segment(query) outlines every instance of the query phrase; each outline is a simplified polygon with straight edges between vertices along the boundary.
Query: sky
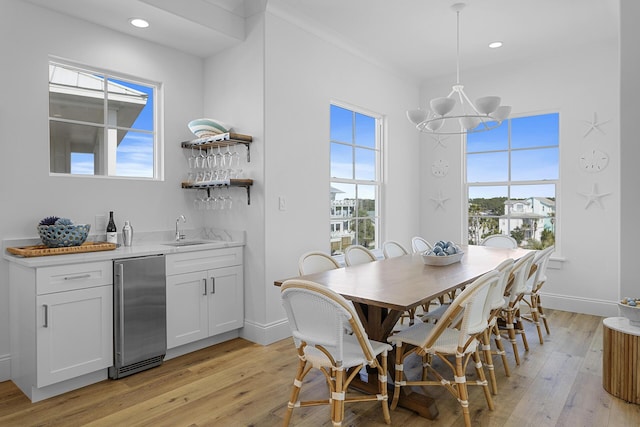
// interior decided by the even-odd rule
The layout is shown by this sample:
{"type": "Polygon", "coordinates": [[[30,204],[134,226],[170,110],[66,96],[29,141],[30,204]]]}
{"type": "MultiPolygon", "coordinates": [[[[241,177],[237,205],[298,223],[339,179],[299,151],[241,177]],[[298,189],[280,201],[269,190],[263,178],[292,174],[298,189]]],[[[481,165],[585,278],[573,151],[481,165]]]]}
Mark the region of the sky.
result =
{"type": "MultiPolygon", "coordinates": [[[[137,84],[120,80],[109,79],[116,83],[144,93],[148,95],[147,103],[132,126],[132,130],[128,131],[118,146],[116,154],[116,176],[153,178],[153,164],[154,158],[153,151],[154,147],[152,134],[144,131],[153,131],[153,116],[154,95],[152,87],[137,84]]],[[[72,153],[71,160],[71,174],[94,175],[94,166],[93,153],[72,153]]]]}
{"type": "MultiPolygon", "coordinates": [[[[494,130],[467,135],[467,181],[472,184],[469,189],[469,198],[509,197],[513,198],[544,197],[555,198],[555,184],[513,185],[509,195],[505,181],[534,181],[559,180],[559,113],[553,113],[510,119],[494,130]],[[509,167],[509,144],[511,144],[511,167],[509,167]]],[[[365,149],[375,147],[375,118],[346,109],[332,104],[330,113],[331,127],[331,178],[338,178],[370,180],[375,179],[375,151],[365,149]],[[352,165],[355,154],[355,172],[352,165]],[[351,144],[355,141],[355,145],[344,145],[339,142],[351,144]]],[[[337,200],[355,197],[355,186],[351,184],[338,184],[334,182],[332,186],[345,192],[336,196],[337,200]]],[[[363,190],[357,195],[361,198],[374,197],[372,193],[363,190]]]]}

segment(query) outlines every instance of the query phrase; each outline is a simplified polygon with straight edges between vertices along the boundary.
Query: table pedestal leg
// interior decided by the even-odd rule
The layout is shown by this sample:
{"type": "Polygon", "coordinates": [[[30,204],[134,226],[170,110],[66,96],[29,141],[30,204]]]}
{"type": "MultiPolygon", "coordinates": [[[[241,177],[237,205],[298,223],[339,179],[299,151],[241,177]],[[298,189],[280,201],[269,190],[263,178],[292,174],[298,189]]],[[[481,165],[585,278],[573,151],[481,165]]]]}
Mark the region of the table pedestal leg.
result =
{"type": "MultiPolygon", "coordinates": [[[[370,339],[380,342],[386,342],[387,338],[391,333],[395,325],[400,318],[402,312],[384,309],[380,307],[370,306],[362,304],[354,303],[358,315],[370,339]]],[[[429,396],[409,390],[407,387],[403,387],[401,395],[398,402],[399,406],[411,410],[428,419],[433,420],[438,416],[439,412],[434,399],[429,396]]],[[[376,371],[367,369],[366,382],[357,376],[352,382],[350,386],[356,389],[368,393],[378,393],[378,381],[376,371]]],[[[388,365],[389,369],[388,378],[394,378],[395,360],[395,351],[390,351],[388,355],[388,365]]],[[[393,385],[389,383],[389,401],[393,395],[393,385]]]]}

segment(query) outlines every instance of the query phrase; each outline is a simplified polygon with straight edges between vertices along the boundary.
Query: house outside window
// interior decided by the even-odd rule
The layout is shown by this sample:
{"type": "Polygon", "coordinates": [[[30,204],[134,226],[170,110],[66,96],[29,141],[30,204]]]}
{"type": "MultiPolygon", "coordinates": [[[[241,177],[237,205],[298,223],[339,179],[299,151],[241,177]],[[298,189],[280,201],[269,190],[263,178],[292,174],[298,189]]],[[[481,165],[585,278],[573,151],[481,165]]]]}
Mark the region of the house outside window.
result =
{"type": "Polygon", "coordinates": [[[513,236],[521,247],[539,249],[555,244],[558,217],[556,210],[556,191],[559,180],[559,113],[550,113],[508,119],[499,127],[490,131],[466,134],[466,180],[468,199],[467,227],[469,244],[479,244],[485,236],[498,233],[513,236]]]}
{"type": "Polygon", "coordinates": [[[160,88],[159,84],[121,76],[55,61],[49,61],[49,119],[50,141],[50,172],[60,174],[162,179],[160,136],[158,129],[159,106],[158,101],[160,88]]]}
{"type": "Polygon", "coordinates": [[[358,244],[373,250],[379,246],[380,226],[381,147],[381,116],[344,105],[333,103],[330,107],[330,149],[331,153],[330,222],[331,254],[341,254],[348,246],[358,244]]]}

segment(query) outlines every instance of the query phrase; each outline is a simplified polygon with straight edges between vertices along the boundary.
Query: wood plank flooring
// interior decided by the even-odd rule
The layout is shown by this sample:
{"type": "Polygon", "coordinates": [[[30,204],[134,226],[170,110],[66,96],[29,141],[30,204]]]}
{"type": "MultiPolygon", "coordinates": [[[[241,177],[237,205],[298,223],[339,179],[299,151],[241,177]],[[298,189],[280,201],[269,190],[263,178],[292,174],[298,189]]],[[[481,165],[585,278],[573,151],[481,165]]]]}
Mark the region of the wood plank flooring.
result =
{"type": "MultiPolygon", "coordinates": [[[[162,366],[116,381],[109,380],[33,404],[9,381],[0,383],[0,426],[281,426],[298,360],[290,338],[264,347],[240,339],[234,340],[165,362],[162,366]]],[[[640,425],[640,405],[628,404],[608,394],[602,387],[602,317],[547,310],[551,331],[540,346],[534,325],[525,324],[531,351],[524,353],[520,344],[522,364],[515,367],[510,345],[506,345],[512,376],[506,377],[499,357],[494,360],[499,392],[494,398],[497,410],[489,412],[480,387],[470,388],[470,409],[474,426],[572,426],[624,427],[640,425]]],[[[457,400],[439,387],[425,391],[436,397],[440,413],[437,420],[430,421],[401,408],[391,412],[392,426],[436,426],[443,427],[464,425],[457,400]]],[[[348,404],[345,414],[345,426],[385,426],[378,403],[348,404]]],[[[328,409],[324,407],[295,408],[291,426],[330,426],[328,409]]],[[[302,390],[307,397],[324,398],[326,390],[323,376],[311,371],[302,390]]],[[[416,361],[414,372],[419,368],[416,361]]]]}

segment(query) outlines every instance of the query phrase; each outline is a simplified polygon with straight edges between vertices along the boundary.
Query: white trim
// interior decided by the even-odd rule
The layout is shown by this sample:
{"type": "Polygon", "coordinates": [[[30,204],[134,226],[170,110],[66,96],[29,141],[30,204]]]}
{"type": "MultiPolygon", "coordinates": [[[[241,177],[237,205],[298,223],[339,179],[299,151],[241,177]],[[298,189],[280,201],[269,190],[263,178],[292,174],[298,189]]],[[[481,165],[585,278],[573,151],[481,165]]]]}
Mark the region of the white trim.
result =
{"type": "Polygon", "coordinates": [[[291,331],[288,324],[288,320],[286,318],[266,324],[261,324],[249,321],[245,319],[243,328],[241,331],[240,336],[245,339],[252,342],[263,345],[268,345],[291,336],[291,331]]]}
{"type": "Polygon", "coordinates": [[[6,381],[11,379],[11,354],[0,355],[0,382],[6,381]]]}
{"type": "Polygon", "coordinates": [[[576,297],[572,295],[566,295],[541,292],[541,299],[543,308],[554,309],[570,312],[586,314],[607,317],[619,316],[617,301],[610,301],[597,299],[576,297]]]}

